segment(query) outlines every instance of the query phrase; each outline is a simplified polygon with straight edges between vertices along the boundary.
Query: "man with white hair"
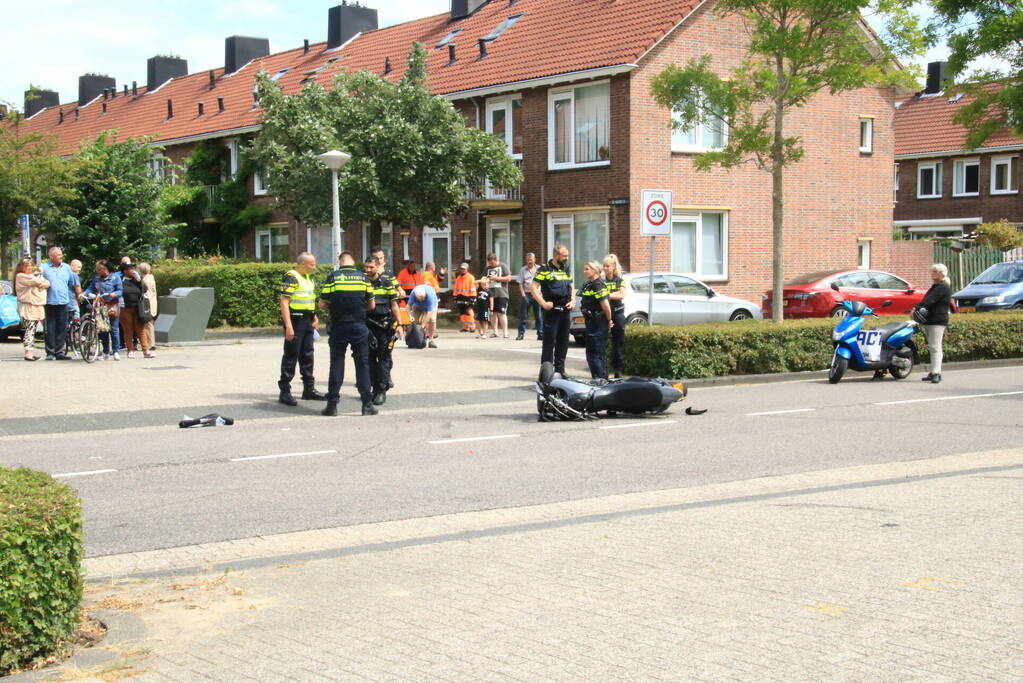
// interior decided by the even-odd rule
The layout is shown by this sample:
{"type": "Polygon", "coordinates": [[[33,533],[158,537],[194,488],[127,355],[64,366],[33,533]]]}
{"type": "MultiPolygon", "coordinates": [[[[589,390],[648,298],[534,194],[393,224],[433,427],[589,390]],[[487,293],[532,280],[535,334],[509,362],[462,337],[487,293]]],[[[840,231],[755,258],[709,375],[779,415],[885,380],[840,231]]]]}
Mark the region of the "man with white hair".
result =
{"type": "Polygon", "coordinates": [[[438,348],[435,342],[436,324],[436,316],[438,304],[438,295],[432,286],[428,284],[416,285],[411,292],[409,299],[410,314],[413,321],[422,325],[427,336],[429,348],[438,348]]]}
{"type": "Polygon", "coordinates": [[[65,351],[65,343],[68,324],[68,308],[73,295],[76,299],[81,293],[81,285],[75,286],[75,276],[69,265],[63,262],[63,251],[54,245],[49,251],[50,261],[42,266],[42,275],[51,283],[47,291],[47,298],[45,306],[45,347],[47,360],[70,360],[65,351]]]}
{"type": "Polygon", "coordinates": [[[304,387],[302,399],[322,401],[327,398],[315,389],[314,368],[314,339],[317,326],[315,283],[312,276],[316,267],[315,257],[306,251],[298,255],[295,268],[287,272],[283,279],[279,303],[285,338],[279,383],[279,402],[289,406],[297,406],[297,401],[291,393],[291,383],[295,375],[296,362],[299,366],[304,387]]]}

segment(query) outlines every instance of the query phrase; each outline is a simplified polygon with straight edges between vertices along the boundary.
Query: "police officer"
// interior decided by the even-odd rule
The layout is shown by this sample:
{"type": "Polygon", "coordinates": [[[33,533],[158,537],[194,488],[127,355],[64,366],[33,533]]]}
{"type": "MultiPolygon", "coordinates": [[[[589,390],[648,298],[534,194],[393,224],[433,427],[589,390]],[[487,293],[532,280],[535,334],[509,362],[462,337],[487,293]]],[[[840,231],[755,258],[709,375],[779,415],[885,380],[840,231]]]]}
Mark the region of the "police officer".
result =
{"type": "Polygon", "coordinates": [[[325,395],[316,391],[313,372],[314,364],[314,331],[319,327],[316,312],[315,283],[312,276],[316,266],[315,256],[303,251],[298,257],[296,266],[284,275],[280,296],[280,309],[285,335],[284,347],[279,383],[279,402],[289,406],[296,406],[297,402],[292,395],[290,386],[295,374],[296,361],[299,365],[304,387],[302,396],[303,400],[325,400],[325,395]]]}
{"type": "Polygon", "coordinates": [[[379,273],[380,262],[371,256],[365,263],[365,273],[371,285],[375,304],[374,309],[368,313],[367,319],[369,335],[369,362],[374,405],[382,405],[386,400],[386,393],[390,386],[391,357],[395,336],[395,330],[398,325],[399,308],[397,302],[397,292],[392,279],[379,273]]]}
{"type": "MultiPolygon", "coordinates": [[[[387,267],[387,257],[386,252],[381,246],[377,245],[371,248],[370,253],[370,257],[376,259],[378,263],[377,270],[381,278],[391,281],[396,292],[399,301],[405,298],[405,292],[399,286],[397,277],[390,272],[387,267]]],[[[393,388],[394,384],[390,377],[390,372],[393,367],[393,358],[389,356],[387,359],[388,379],[388,389],[393,388]]],[[[396,320],[400,323],[401,320],[399,316],[396,320]]]]}
{"type": "Polygon", "coordinates": [[[610,329],[611,349],[611,368],[613,369],[615,378],[620,378],[624,369],[625,306],[624,301],[626,292],[622,278],[622,271],[620,263],[615,254],[608,254],[603,261],[603,278],[608,291],[613,324],[610,329]]]}
{"type": "Polygon", "coordinates": [[[531,288],[534,298],[545,312],[544,319],[544,330],[541,362],[552,362],[557,373],[565,374],[564,364],[567,354],[571,320],[571,311],[574,305],[575,291],[572,277],[566,269],[570,253],[566,246],[559,244],[554,247],[551,260],[537,270],[531,288]]]}
{"type": "Polygon", "coordinates": [[[351,346],[356,372],[356,382],[362,403],[362,415],[374,415],[378,412],[372,402],[372,389],[368,356],[368,331],[366,323],[367,310],[375,309],[372,286],[364,274],[355,268],[355,261],[351,252],[343,251],[339,258],[339,269],[334,272],[325,284],[320,296],[319,307],[325,310],[329,308],[331,315],[331,325],[329,341],[330,351],[330,371],[326,407],[321,414],[328,416],[336,416],[344,374],[344,365],[347,348],[351,346]]]}
{"type": "Polygon", "coordinates": [[[581,308],[586,323],[586,355],[588,368],[593,379],[607,379],[604,357],[609,327],[613,326],[611,310],[608,299],[609,294],[605,283],[601,276],[601,265],[596,261],[590,261],[584,266],[583,273],[587,281],[580,290],[581,308]]]}

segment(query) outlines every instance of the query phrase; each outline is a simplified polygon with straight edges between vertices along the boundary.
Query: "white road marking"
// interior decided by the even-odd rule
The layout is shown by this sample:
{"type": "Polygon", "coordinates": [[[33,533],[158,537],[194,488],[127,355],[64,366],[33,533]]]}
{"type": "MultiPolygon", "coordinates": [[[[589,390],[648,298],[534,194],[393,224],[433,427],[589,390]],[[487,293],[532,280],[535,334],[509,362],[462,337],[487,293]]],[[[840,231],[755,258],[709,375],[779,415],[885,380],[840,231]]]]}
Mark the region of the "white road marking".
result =
{"type": "Polygon", "coordinates": [[[518,434],[505,434],[507,435],[484,436],[442,440],[429,441],[428,443],[433,445],[457,443],[476,441],[495,440],[517,438],[521,435],[518,434]]]}
{"type": "Polygon", "coordinates": [[[323,450],[321,451],[305,452],[281,454],[235,458],[230,459],[231,462],[239,462],[260,460],[286,458],[305,456],[333,454],[338,452],[335,450],[323,450]]]}
{"type": "Polygon", "coordinates": [[[599,427],[599,429],[620,429],[642,427],[657,426],[671,424],[676,424],[677,420],[658,420],[656,421],[650,421],[631,423],[619,425],[608,425],[599,427]]]}
{"type": "Polygon", "coordinates": [[[61,477],[65,478],[87,476],[118,472],[114,469],[103,469],[99,470],[78,472],[69,473],[53,474],[52,476],[56,478],[61,477]]]}
{"type": "Polygon", "coordinates": [[[817,409],[813,408],[805,408],[803,409],[797,409],[774,411],[747,413],[746,416],[760,416],[777,415],[798,413],[813,412],[817,409]]]}
{"type": "Polygon", "coordinates": [[[1023,391],[1015,391],[1011,392],[1004,392],[984,394],[965,395],[940,397],[921,399],[906,400],[875,403],[872,405],[881,406],[907,404],[942,401],[960,400],[967,399],[1006,396],[1019,395],[1023,394],[1023,391]]]}

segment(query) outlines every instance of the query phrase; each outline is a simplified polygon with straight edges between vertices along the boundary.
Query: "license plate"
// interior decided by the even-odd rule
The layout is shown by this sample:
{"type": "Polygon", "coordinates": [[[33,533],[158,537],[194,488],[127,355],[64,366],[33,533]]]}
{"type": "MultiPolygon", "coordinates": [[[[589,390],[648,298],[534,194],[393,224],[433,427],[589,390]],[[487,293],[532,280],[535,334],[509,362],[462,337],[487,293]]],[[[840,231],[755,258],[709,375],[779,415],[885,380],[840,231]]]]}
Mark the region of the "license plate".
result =
{"type": "Polygon", "coordinates": [[[976,306],[958,306],[958,312],[961,313],[976,312],[976,306]]]}
{"type": "Polygon", "coordinates": [[[578,317],[576,318],[575,319],[575,323],[580,324],[585,324],[585,318],[583,317],[578,317]]]}

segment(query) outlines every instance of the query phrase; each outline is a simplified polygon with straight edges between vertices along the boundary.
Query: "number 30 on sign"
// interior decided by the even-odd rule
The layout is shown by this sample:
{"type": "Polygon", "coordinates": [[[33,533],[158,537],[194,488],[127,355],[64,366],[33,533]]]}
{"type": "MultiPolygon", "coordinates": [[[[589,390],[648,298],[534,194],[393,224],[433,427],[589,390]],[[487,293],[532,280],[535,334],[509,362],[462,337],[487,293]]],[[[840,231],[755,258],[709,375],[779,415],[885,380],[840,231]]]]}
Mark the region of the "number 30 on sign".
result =
{"type": "Polygon", "coordinates": [[[641,236],[671,236],[671,209],[673,202],[673,192],[664,190],[642,190],[641,236]]]}

